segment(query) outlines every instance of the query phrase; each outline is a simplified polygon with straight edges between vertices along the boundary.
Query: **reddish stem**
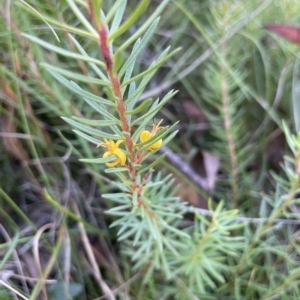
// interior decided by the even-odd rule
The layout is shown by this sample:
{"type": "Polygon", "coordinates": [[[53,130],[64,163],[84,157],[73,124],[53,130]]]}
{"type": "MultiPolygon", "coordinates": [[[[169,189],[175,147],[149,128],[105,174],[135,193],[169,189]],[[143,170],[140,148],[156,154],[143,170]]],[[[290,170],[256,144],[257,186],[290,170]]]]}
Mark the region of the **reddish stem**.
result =
{"type": "Polygon", "coordinates": [[[156,219],[156,216],[147,203],[142,200],[143,189],[152,171],[149,171],[143,178],[140,184],[138,182],[138,173],[136,168],[134,164],[140,164],[142,159],[144,155],[144,152],[140,153],[136,153],[134,146],[134,142],[132,138],[131,132],[131,128],[128,121],[126,114],[126,106],[123,98],[121,86],[120,81],[117,75],[114,70],[114,63],[108,39],[108,31],[105,23],[97,24],[96,19],[94,8],[91,0],[88,0],[89,7],[90,13],[92,20],[95,25],[99,35],[99,39],[100,49],[102,53],[103,58],[105,62],[106,68],[107,73],[112,86],[112,90],[117,106],[116,108],[121,122],[122,131],[125,133],[125,140],[124,142],[129,153],[128,158],[129,164],[124,166],[128,169],[131,176],[131,182],[130,190],[133,192],[137,191],[138,195],[137,202],[139,207],[143,206],[145,211],[146,211],[151,219],[156,219]]]}
{"type": "Polygon", "coordinates": [[[106,70],[112,85],[112,90],[114,95],[117,100],[117,111],[119,115],[120,120],[122,124],[122,130],[127,133],[125,140],[125,143],[129,152],[129,158],[131,165],[132,175],[132,179],[135,183],[137,173],[135,168],[132,165],[132,163],[136,163],[137,159],[136,154],[134,150],[134,144],[133,140],[131,136],[131,131],[126,114],[126,108],[123,97],[121,87],[120,81],[118,77],[114,72],[113,67],[114,64],[109,45],[108,38],[108,32],[105,24],[101,24],[99,31],[100,48],[106,65],[106,70]]]}

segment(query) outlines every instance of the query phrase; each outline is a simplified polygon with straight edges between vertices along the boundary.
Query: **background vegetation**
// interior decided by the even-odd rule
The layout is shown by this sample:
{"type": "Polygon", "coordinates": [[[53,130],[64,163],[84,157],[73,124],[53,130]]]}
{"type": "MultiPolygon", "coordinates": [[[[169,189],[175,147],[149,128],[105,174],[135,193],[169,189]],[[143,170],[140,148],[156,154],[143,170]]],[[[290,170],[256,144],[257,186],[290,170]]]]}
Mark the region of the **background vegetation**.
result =
{"type": "MultiPolygon", "coordinates": [[[[0,10],[0,97],[1,101],[0,186],[0,256],[0,299],[103,299],[103,285],[117,299],[300,299],[299,238],[299,180],[300,142],[290,132],[295,134],[300,130],[299,89],[299,46],[272,34],[263,28],[264,24],[279,23],[300,26],[299,2],[290,0],[235,0],[170,0],[162,12],[157,31],[135,64],[134,74],[138,74],[147,68],[169,44],[172,49],[182,47],[181,51],[164,64],[149,84],[140,99],[163,96],[172,88],[180,91],[159,113],[165,124],[172,125],[179,120],[177,137],[163,150],[168,152],[167,159],[157,167],[163,175],[172,173],[175,178],[174,186],[180,185],[176,195],[193,206],[177,227],[192,237],[189,245],[180,251],[180,259],[168,261],[169,271],[166,276],[164,268],[151,268],[152,260],[132,260],[134,253],[131,241],[118,241],[117,228],[108,226],[117,218],[103,212],[115,205],[100,195],[117,192],[111,174],[104,173],[105,165],[89,165],[77,159],[98,157],[103,154],[88,142],[72,132],[60,116],[93,118],[96,114],[83,100],[69,91],[47,72],[48,67],[65,69],[64,76],[73,80],[92,93],[102,95],[103,88],[87,63],[75,57],[57,53],[27,39],[22,33],[29,34],[70,52],[77,52],[74,42],[67,33],[78,31],[80,44],[91,57],[101,58],[97,41],[81,35],[83,28],[69,5],[74,1],[34,0],[26,2],[37,11],[34,11],[24,1],[5,1],[0,10]],[[191,261],[188,250],[197,249],[197,254],[191,261]],[[60,43],[46,22],[51,24],[59,38],[60,43]],[[74,72],[83,75],[74,78],[74,72]],[[208,197],[212,198],[208,210],[208,197]]],[[[146,22],[162,1],[151,1],[135,23],[116,40],[117,46],[121,46],[146,22]]],[[[124,20],[134,12],[139,2],[131,0],[127,3],[124,20]]],[[[125,48],[117,59],[123,64],[131,51],[125,48]]],[[[103,11],[107,13],[116,1],[103,1],[103,11]]],[[[77,0],[77,5],[84,8],[83,1],[77,0]]]]}

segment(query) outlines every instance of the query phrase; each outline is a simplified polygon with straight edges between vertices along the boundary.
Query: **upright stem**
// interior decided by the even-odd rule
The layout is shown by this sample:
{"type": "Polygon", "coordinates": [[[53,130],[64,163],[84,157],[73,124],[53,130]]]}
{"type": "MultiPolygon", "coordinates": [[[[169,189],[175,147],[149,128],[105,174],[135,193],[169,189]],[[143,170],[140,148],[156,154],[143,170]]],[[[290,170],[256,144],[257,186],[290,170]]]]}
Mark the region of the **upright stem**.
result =
{"type": "MultiPolygon", "coordinates": [[[[232,198],[234,207],[237,208],[238,206],[238,201],[237,197],[238,193],[238,183],[237,160],[234,139],[231,128],[232,127],[230,114],[229,109],[230,104],[229,101],[229,96],[227,80],[227,70],[224,62],[221,62],[221,78],[222,98],[224,117],[224,123],[229,151],[232,176],[231,182],[232,190],[232,198]]],[[[224,38],[221,45],[221,56],[225,62],[226,54],[226,42],[224,38]]]]}
{"type": "Polygon", "coordinates": [[[120,81],[116,73],[114,73],[113,68],[114,64],[109,45],[108,38],[108,32],[105,24],[102,23],[99,31],[99,35],[100,47],[106,66],[107,73],[111,82],[113,95],[116,99],[117,106],[117,110],[120,120],[122,124],[122,129],[126,136],[125,139],[125,144],[128,150],[129,154],[130,167],[132,176],[132,180],[136,180],[136,169],[133,165],[137,160],[137,156],[134,150],[134,142],[131,135],[131,130],[126,114],[126,108],[122,93],[120,81]]]}
{"type": "Polygon", "coordinates": [[[99,34],[99,43],[101,52],[106,65],[106,69],[109,79],[111,83],[112,91],[114,97],[117,105],[116,107],[121,123],[122,130],[125,136],[124,142],[126,147],[128,151],[128,160],[129,162],[128,169],[131,176],[131,180],[132,182],[130,187],[132,194],[137,191],[137,202],[139,206],[143,206],[145,210],[148,214],[151,219],[155,219],[157,217],[155,215],[148,206],[142,199],[142,195],[145,184],[151,172],[147,173],[143,178],[141,183],[138,183],[137,170],[134,164],[139,164],[143,156],[143,153],[141,154],[136,153],[134,146],[134,142],[132,136],[131,128],[126,114],[127,110],[123,97],[120,80],[118,76],[114,70],[114,63],[112,54],[110,50],[110,46],[108,38],[108,31],[105,23],[101,22],[96,22],[97,17],[95,16],[93,4],[91,0],[89,0],[89,4],[90,14],[95,26],[99,34]]]}

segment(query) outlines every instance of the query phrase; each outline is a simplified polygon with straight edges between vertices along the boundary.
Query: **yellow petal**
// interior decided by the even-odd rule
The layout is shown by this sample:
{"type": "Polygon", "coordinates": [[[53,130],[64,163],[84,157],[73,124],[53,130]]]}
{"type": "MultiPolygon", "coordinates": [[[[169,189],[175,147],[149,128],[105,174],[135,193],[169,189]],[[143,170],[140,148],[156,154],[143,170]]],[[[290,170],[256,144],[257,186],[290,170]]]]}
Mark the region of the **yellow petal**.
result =
{"type": "Polygon", "coordinates": [[[115,143],[115,147],[118,148],[121,143],[123,143],[123,140],[119,140],[115,143]]]}
{"type": "Polygon", "coordinates": [[[162,145],[162,139],[159,140],[153,144],[148,147],[147,149],[151,151],[152,150],[160,148],[162,145]]]}
{"type": "Polygon", "coordinates": [[[106,163],[107,166],[109,167],[113,167],[120,163],[120,159],[118,157],[115,161],[106,163]]]}
{"type": "Polygon", "coordinates": [[[110,152],[108,151],[103,154],[103,158],[105,158],[109,156],[114,155],[110,152]]]}
{"type": "MultiPolygon", "coordinates": [[[[112,166],[116,166],[114,165],[118,164],[119,159],[118,157],[115,161],[111,162],[104,163],[108,166],[110,167],[112,166]]],[[[103,158],[104,158],[114,155],[114,154],[109,151],[108,151],[103,154],[103,158]]]]}
{"type": "Polygon", "coordinates": [[[140,135],[140,138],[141,142],[144,142],[151,138],[151,135],[149,131],[144,130],[140,135]]]}
{"type": "Polygon", "coordinates": [[[126,156],[122,150],[117,148],[117,149],[114,150],[113,153],[115,155],[119,158],[120,162],[121,165],[123,166],[125,164],[126,160],[126,156]]]}

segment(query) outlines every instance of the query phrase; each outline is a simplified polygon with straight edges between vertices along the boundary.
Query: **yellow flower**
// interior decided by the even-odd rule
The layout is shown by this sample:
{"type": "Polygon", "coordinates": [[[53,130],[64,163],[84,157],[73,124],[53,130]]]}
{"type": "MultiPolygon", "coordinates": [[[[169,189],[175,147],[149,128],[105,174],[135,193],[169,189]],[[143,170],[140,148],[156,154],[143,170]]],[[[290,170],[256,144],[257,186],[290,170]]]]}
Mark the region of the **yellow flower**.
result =
{"type": "Polygon", "coordinates": [[[103,158],[104,158],[115,155],[117,158],[115,161],[111,162],[107,162],[106,165],[110,167],[113,167],[119,164],[124,165],[126,161],[126,156],[122,150],[120,148],[119,150],[119,145],[123,142],[122,140],[118,140],[116,143],[112,140],[110,138],[109,142],[108,140],[104,138],[104,143],[101,143],[96,146],[99,147],[103,147],[107,148],[108,151],[103,154],[103,158]]]}
{"type": "MultiPolygon", "coordinates": [[[[163,128],[164,127],[159,127],[159,126],[163,120],[162,120],[156,125],[157,124],[152,124],[153,127],[151,132],[150,132],[146,130],[142,131],[142,132],[140,135],[140,141],[143,142],[147,141],[148,140],[154,136],[159,130],[163,128]]],[[[160,139],[149,146],[148,145],[147,150],[152,151],[156,149],[159,149],[162,145],[162,139],[160,139]]]]}

